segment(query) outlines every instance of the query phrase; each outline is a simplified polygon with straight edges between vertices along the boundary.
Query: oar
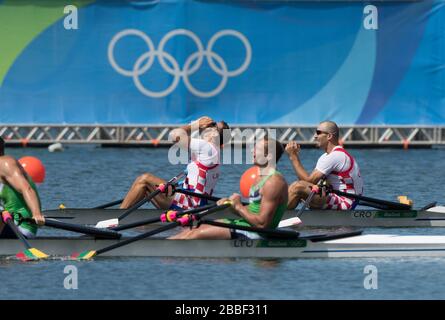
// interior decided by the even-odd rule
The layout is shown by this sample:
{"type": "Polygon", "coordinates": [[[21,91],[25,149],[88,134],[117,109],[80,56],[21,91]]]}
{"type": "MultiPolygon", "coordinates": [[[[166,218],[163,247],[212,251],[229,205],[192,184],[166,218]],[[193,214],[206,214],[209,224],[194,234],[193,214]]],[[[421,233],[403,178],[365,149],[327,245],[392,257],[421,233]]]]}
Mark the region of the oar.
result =
{"type": "MultiPolygon", "coordinates": [[[[220,200],[221,200],[221,198],[204,194],[196,193],[188,190],[182,189],[174,189],[174,192],[182,193],[183,194],[197,197],[205,199],[216,202],[220,200]]],[[[278,227],[281,228],[295,226],[301,224],[302,222],[298,217],[295,217],[287,219],[280,221],[280,222],[278,227]]],[[[244,202],[241,203],[244,205],[248,205],[248,203],[244,202]]]]}
{"type": "MultiPolygon", "coordinates": [[[[64,222],[55,219],[49,218],[45,218],[45,226],[79,233],[91,235],[97,238],[118,239],[121,237],[121,234],[113,230],[108,230],[100,229],[83,225],[76,224],[64,222]]],[[[34,220],[26,219],[24,220],[34,223],[34,220]]]]}
{"type": "Polygon", "coordinates": [[[17,258],[23,261],[27,261],[44,259],[50,256],[41,251],[37,249],[32,247],[25,237],[23,235],[15,224],[11,215],[8,211],[3,211],[2,214],[3,221],[10,227],[18,238],[24,244],[25,250],[16,254],[17,258]]]}
{"type": "Polygon", "coordinates": [[[189,225],[195,220],[199,220],[203,217],[217,211],[225,209],[231,206],[230,202],[220,205],[216,205],[212,208],[206,210],[199,213],[193,214],[185,215],[175,221],[154,230],[149,231],[128,239],[111,245],[101,249],[97,250],[85,251],[79,254],[75,253],[71,255],[71,259],[83,260],[87,260],[92,258],[95,256],[108,252],[112,250],[132,243],[163,232],[174,228],[180,226],[185,226],[189,225]]]}
{"type": "Polygon", "coordinates": [[[182,211],[170,210],[162,214],[158,217],[147,219],[132,223],[115,227],[109,229],[116,231],[120,231],[129,229],[150,224],[160,222],[170,222],[174,221],[182,216],[186,214],[192,214],[200,212],[214,207],[216,205],[212,204],[192,209],[182,211]]]}
{"type": "Polygon", "coordinates": [[[111,207],[116,205],[122,203],[124,199],[121,199],[114,201],[97,206],[92,208],[93,209],[103,209],[111,207]]]}
{"type": "Polygon", "coordinates": [[[383,200],[372,198],[354,194],[343,192],[336,190],[331,190],[328,192],[331,192],[337,194],[337,195],[347,197],[356,200],[362,201],[362,204],[366,203],[367,206],[371,206],[372,203],[379,205],[378,209],[382,209],[382,206],[384,206],[386,210],[411,210],[412,208],[410,205],[399,203],[383,200]]]}
{"type": "Polygon", "coordinates": [[[96,228],[108,228],[118,226],[120,221],[136,210],[143,205],[148,202],[156,196],[165,191],[169,187],[167,186],[172,185],[177,183],[177,181],[186,173],[183,171],[168,181],[164,184],[159,185],[155,190],[146,197],[145,197],[139,201],[131,207],[126,210],[117,218],[101,221],[96,224],[96,228]]]}
{"type": "MultiPolygon", "coordinates": [[[[181,189],[175,189],[172,191],[176,192],[191,196],[192,196],[204,199],[216,202],[220,200],[221,200],[221,198],[205,194],[197,193],[189,190],[181,189]]],[[[244,205],[248,205],[248,203],[244,202],[241,203],[244,205]]]]}
{"type": "Polygon", "coordinates": [[[320,191],[320,185],[322,184],[322,180],[320,180],[320,181],[317,185],[313,185],[311,189],[311,191],[309,195],[302,206],[299,210],[296,215],[297,218],[300,218],[303,213],[310,203],[315,195],[316,194],[320,191]]]}
{"type": "Polygon", "coordinates": [[[231,224],[229,223],[224,223],[212,220],[202,220],[198,223],[202,224],[206,224],[219,227],[234,229],[247,231],[259,233],[272,237],[276,238],[295,239],[299,237],[299,232],[291,230],[269,229],[260,228],[256,227],[252,227],[231,224]]]}

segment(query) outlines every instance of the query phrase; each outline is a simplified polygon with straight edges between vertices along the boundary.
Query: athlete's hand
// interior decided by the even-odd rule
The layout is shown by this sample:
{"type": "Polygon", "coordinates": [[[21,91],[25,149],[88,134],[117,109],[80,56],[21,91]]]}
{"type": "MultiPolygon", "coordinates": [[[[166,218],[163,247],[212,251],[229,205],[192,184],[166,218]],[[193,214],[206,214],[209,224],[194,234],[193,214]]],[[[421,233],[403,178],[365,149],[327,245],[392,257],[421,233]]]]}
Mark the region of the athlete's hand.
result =
{"type": "Polygon", "coordinates": [[[219,206],[225,204],[225,202],[230,201],[230,199],[228,198],[222,198],[215,203],[219,206]]]}
{"type": "Polygon", "coordinates": [[[39,226],[43,226],[45,223],[45,217],[41,215],[38,215],[33,217],[35,221],[39,226]]]}
{"type": "Polygon", "coordinates": [[[300,145],[295,141],[291,141],[286,145],[285,150],[287,154],[288,152],[289,157],[298,157],[299,153],[301,149],[300,145]]]}
{"type": "Polygon", "coordinates": [[[215,124],[214,120],[209,117],[205,116],[203,116],[196,121],[198,121],[199,129],[204,129],[209,127],[215,125],[215,124]]]}
{"type": "Polygon", "coordinates": [[[239,194],[235,193],[231,195],[229,199],[232,203],[232,207],[237,208],[238,206],[242,206],[241,200],[241,196],[239,194]]]}

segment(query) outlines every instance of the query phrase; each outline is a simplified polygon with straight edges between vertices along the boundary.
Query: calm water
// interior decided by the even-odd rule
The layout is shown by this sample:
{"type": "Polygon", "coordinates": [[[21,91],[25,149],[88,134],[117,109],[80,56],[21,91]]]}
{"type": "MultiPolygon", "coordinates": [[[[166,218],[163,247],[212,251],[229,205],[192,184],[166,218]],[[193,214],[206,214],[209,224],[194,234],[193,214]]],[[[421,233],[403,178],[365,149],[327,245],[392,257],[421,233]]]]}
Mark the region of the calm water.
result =
{"type": "MultiPolygon", "coordinates": [[[[98,258],[90,262],[48,261],[27,264],[10,260],[0,260],[0,295],[13,299],[259,299],[445,299],[445,259],[430,258],[394,259],[319,259],[295,260],[222,259],[98,258]],[[364,290],[364,267],[371,264],[378,268],[378,290],[364,290]],[[78,290],[64,290],[64,267],[74,265],[78,270],[78,290]]],[[[73,146],[60,153],[49,153],[44,149],[9,149],[10,153],[17,157],[28,155],[38,156],[45,164],[47,171],[46,182],[39,188],[44,209],[56,208],[61,202],[68,207],[88,207],[121,198],[137,175],[146,171],[168,178],[178,173],[178,167],[167,164],[167,149],[104,149],[91,146],[73,146]]],[[[395,201],[397,195],[406,195],[413,199],[416,207],[420,207],[434,200],[445,204],[445,149],[428,150],[351,150],[360,165],[365,181],[367,195],[395,201]]],[[[223,176],[218,186],[217,195],[227,195],[238,190],[239,177],[248,165],[223,165],[223,176]]],[[[366,232],[385,233],[445,234],[445,229],[395,229],[387,230],[371,229],[366,232]]],[[[312,169],[321,151],[303,149],[302,154],[303,162],[307,169],[312,169]]],[[[280,164],[280,169],[290,183],[294,179],[294,174],[286,155],[280,164]]]]}

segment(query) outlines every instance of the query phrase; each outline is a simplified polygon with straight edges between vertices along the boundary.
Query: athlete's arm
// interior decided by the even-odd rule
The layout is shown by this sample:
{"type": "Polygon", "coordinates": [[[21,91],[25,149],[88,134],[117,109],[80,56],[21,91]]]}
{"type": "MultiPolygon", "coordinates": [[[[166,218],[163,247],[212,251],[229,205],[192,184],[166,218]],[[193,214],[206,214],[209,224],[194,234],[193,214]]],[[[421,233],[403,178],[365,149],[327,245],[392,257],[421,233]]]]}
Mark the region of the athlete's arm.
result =
{"type": "Polygon", "coordinates": [[[173,129],[170,133],[170,140],[174,142],[177,146],[181,148],[188,149],[190,144],[190,137],[186,130],[185,130],[181,128],[175,128],[177,129],[173,129]]]}
{"type": "Polygon", "coordinates": [[[237,213],[246,220],[253,226],[260,228],[265,228],[270,225],[273,219],[276,210],[279,204],[281,199],[280,195],[284,187],[287,192],[287,186],[280,178],[276,177],[271,177],[264,185],[262,188],[262,196],[260,210],[259,214],[254,214],[249,211],[247,206],[243,206],[240,200],[240,196],[236,194],[232,195],[229,199],[233,201],[233,206],[237,213]]]}
{"type": "Polygon", "coordinates": [[[23,195],[23,197],[29,209],[31,210],[33,217],[39,225],[44,224],[44,218],[42,214],[41,214],[39,201],[36,193],[27,180],[18,166],[20,165],[17,161],[11,158],[7,158],[0,164],[0,175],[10,186],[23,195]]]}
{"type": "Polygon", "coordinates": [[[206,128],[216,123],[210,118],[204,116],[195,121],[190,125],[185,125],[181,127],[174,129],[170,132],[170,139],[180,147],[189,149],[190,144],[190,137],[192,129],[195,130],[201,130],[206,128]]]}
{"type": "Polygon", "coordinates": [[[290,141],[286,146],[285,150],[288,154],[289,158],[291,162],[295,172],[299,179],[305,181],[309,181],[310,176],[303,166],[301,162],[299,157],[299,153],[301,149],[299,144],[298,144],[294,141],[290,141]]]}
{"type": "Polygon", "coordinates": [[[305,170],[301,162],[299,157],[300,147],[296,142],[292,141],[288,143],[285,149],[288,154],[293,167],[297,175],[300,180],[315,184],[325,175],[320,171],[315,168],[311,174],[310,174],[305,170]]]}
{"type": "Polygon", "coordinates": [[[192,129],[195,130],[199,129],[200,130],[207,128],[216,124],[214,120],[209,117],[205,116],[203,116],[195,121],[191,124],[185,125],[181,127],[180,128],[187,132],[188,136],[189,134],[190,136],[192,129]]]}

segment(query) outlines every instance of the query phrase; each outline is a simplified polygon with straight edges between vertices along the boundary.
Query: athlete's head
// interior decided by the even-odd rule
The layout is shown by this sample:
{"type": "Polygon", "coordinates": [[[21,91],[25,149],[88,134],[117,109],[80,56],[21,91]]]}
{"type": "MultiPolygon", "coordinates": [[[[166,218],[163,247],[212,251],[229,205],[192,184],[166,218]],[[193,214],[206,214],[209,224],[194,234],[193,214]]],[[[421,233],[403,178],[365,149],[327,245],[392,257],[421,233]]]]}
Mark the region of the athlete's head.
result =
{"type": "Polygon", "coordinates": [[[231,138],[229,125],[224,121],[220,121],[218,122],[213,122],[208,126],[204,129],[203,129],[201,133],[203,138],[213,136],[216,138],[220,145],[221,146],[228,142],[231,138]]]}
{"type": "Polygon", "coordinates": [[[334,145],[338,145],[339,135],[339,129],[336,123],[332,121],[323,121],[318,125],[315,136],[316,143],[319,148],[326,149],[329,143],[333,144],[334,145]]]}
{"type": "Polygon", "coordinates": [[[284,151],[283,145],[278,141],[274,139],[270,138],[266,136],[255,144],[253,152],[254,164],[260,167],[265,167],[269,165],[275,166],[280,159],[284,151]]]}
{"type": "Polygon", "coordinates": [[[229,125],[224,121],[220,121],[216,123],[216,127],[218,131],[220,139],[220,144],[221,146],[229,142],[231,138],[229,125]]]}

